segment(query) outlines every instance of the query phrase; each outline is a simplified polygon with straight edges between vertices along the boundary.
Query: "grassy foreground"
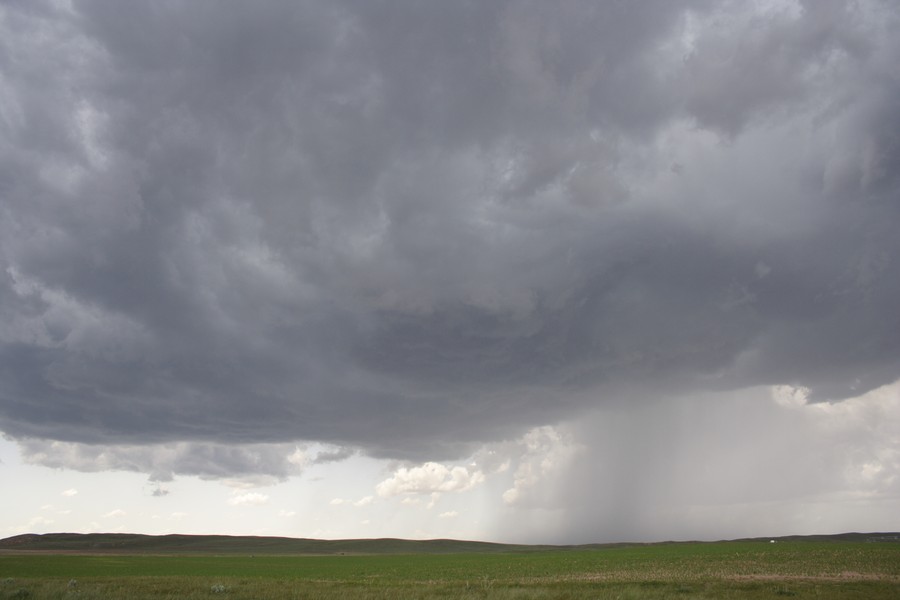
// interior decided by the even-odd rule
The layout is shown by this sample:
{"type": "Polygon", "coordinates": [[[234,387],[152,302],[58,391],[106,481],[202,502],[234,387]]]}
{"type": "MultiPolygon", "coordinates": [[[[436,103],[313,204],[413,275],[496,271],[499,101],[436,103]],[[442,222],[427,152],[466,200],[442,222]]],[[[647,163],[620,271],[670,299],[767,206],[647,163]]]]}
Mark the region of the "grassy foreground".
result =
{"type": "Polygon", "coordinates": [[[59,599],[216,598],[242,599],[421,598],[585,599],[606,598],[895,598],[900,597],[900,543],[887,543],[791,541],[785,542],[738,541],[713,543],[679,543],[592,549],[564,549],[523,552],[439,554],[399,554],[327,556],[148,555],[12,553],[0,555],[0,599],[49,598],[59,599]]]}

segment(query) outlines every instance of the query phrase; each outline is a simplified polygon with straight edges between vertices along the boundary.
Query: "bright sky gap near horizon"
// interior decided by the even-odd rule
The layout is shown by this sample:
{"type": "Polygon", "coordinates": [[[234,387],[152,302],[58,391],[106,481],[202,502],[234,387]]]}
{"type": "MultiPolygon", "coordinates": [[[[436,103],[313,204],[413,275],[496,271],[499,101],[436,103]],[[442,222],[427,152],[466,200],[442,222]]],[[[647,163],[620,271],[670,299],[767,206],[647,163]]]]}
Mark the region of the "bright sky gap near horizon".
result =
{"type": "Polygon", "coordinates": [[[555,543],[705,539],[900,529],[900,38],[900,3],[889,0],[400,1],[326,0],[217,1],[1,0],[0,10],[0,479],[3,483],[0,538],[27,532],[222,533],[334,538],[393,537],[555,543]]]}

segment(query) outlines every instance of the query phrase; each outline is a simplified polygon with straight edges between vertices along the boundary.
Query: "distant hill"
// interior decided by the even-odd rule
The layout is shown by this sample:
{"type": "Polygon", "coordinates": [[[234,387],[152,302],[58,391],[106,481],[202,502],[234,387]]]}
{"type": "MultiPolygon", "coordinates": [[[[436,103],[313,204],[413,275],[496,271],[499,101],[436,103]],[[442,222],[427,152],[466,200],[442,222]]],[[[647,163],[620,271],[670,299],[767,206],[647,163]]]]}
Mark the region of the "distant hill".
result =
{"type": "Polygon", "coordinates": [[[896,532],[885,532],[863,533],[851,532],[847,533],[820,535],[801,535],[785,536],[774,538],[748,538],[734,541],[763,541],[774,539],[777,541],[836,541],[859,542],[900,542],[900,533],[896,532]]]}
{"type": "Polygon", "coordinates": [[[28,551],[87,553],[138,554],[198,553],[203,554],[296,554],[319,555],[352,554],[462,553],[508,552],[546,549],[550,547],[498,544],[485,542],[438,539],[434,540],[374,539],[323,540],[298,538],[212,535],[165,535],[157,536],[137,534],[101,533],[82,534],[66,533],[24,534],[0,540],[0,551],[28,551]]]}
{"type": "MultiPolygon", "coordinates": [[[[443,539],[427,540],[409,540],[389,538],[370,539],[323,540],[299,538],[212,535],[164,535],[158,536],[121,533],[54,533],[50,534],[24,534],[0,540],[0,552],[36,552],[90,554],[234,554],[309,555],[370,554],[427,554],[523,552],[563,549],[609,548],[644,544],[596,544],[575,546],[521,545],[443,539]]],[[[870,542],[900,542],[900,532],[883,533],[849,533],[822,535],[749,538],[734,541],[845,541],[870,542]]]]}

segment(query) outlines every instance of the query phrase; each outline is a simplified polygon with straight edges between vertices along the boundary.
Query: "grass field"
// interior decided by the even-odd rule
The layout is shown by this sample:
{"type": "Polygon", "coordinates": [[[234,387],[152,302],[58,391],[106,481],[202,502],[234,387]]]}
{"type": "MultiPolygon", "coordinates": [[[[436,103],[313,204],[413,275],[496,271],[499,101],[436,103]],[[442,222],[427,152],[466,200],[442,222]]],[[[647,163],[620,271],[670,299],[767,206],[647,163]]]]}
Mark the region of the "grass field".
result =
{"type": "Polygon", "coordinates": [[[748,542],[680,543],[584,549],[563,549],[505,552],[292,556],[266,555],[149,555],[29,553],[0,553],[0,598],[64,598],[68,599],[133,598],[327,599],[336,598],[501,598],[506,599],[579,598],[900,598],[900,544],[833,541],[788,541],[776,543],[748,542]]]}

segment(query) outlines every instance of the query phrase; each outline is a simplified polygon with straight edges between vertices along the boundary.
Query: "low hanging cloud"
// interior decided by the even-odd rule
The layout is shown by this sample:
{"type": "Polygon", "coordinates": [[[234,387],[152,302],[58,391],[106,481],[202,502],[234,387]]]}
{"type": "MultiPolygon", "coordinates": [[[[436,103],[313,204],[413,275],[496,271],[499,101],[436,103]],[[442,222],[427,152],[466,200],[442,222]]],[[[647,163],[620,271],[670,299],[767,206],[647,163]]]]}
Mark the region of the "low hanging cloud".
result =
{"type": "MultiPolygon", "coordinates": [[[[285,459],[298,442],[321,442],[340,449],[311,460],[325,463],[358,452],[420,464],[383,482],[383,495],[473,484],[475,473],[438,473],[435,467],[543,425],[567,422],[620,403],[638,410],[652,399],[772,385],[804,387],[810,402],[846,400],[900,378],[900,168],[898,6],[882,1],[734,3],[711,0],[655,0],[632,6],[596,2],[384,3],[321,1],[137,3],[126,9],[112,0],[37,1],[0,6],[0,431],[18,442],[28,462],[85,470],[122,469],[146,472],[159,482],[180,474],[214,478],[285,478],[302,467],[285,459]]],[[[536,464],[519,472],[517,498],[542,468],[536,464]]]]}
{"type": "MultiPolygon", "coordinates": [[[[158,445],[139,445],[99,446],[66,442],[48,442],[28,439],[19,442],[19,448],[25,463],[39,464],[55,468],[65,468],[88,472],[107,471],[128,471],[148,473],[151,481],[158,482],[172,481],[175,473],[196,476],[205,479],[228,479],[236,486],[271,483],[301,473],[306,464],[302,450],[291,444],[236,445],[182,442],[158,445]]],[[[71,496],[77,494],[77,490],[66,490],[62,495],[71,496]]],[[[169,492],[158,492],[163,488],[157,487],[153,495],[164,495],[169,492]]]]}

